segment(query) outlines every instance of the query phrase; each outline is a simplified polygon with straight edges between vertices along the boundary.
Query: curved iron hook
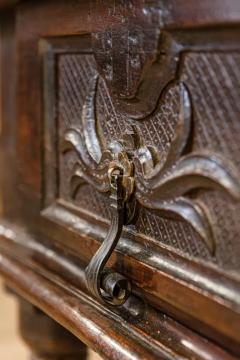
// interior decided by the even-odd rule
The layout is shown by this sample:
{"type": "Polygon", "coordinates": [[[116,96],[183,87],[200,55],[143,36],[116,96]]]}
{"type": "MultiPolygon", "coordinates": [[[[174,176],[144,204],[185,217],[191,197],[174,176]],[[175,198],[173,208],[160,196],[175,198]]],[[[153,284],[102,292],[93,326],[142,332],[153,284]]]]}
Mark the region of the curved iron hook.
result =
{"type": "Polygon", "coordinates": [[[87,289],[88,287],[89,292],[97,298],[106,302],[112,305],[122,305],[127,299],[131,291],[131,285],[128,279],[123,276],[108,269],[104,269],[106,264],[117,244],[122,232],[123,227],[126,222],[126,208],[125,193],[123,185],[123,175],[122,170],[118,168],[113,171],[110,176],[111,186],[111,202],[112,214],[111,225],[107,235],[100,247],[92,258],[85,270],[87,289]]]}

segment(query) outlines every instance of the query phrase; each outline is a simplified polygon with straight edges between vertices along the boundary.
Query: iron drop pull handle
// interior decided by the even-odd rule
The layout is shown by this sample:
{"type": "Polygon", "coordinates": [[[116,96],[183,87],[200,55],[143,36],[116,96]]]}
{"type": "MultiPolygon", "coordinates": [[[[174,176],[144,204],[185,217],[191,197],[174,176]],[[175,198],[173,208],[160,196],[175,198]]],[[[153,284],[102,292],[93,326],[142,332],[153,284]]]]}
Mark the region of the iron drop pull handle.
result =
{"type": "Polygon", "coordinates": [[[112,214],[110,227],[106,237],[86,268],[85,271],[87,288],[92,295],[99,299],[104,301],[109,304],[114,305],[122,305],[127,299],[131,291],[131,284],[129,280],[120,274],[112,271],[111,269],[105,268],[106,264],[117,244],[122,232],[123,226],[129,222],[127,218],[128,211],[127,208],[127,203],[125,191],[123,184],[123,172],[121,168],[113,168],[109,176],[111,188],[111,193],[110,197],[112,214]]]}

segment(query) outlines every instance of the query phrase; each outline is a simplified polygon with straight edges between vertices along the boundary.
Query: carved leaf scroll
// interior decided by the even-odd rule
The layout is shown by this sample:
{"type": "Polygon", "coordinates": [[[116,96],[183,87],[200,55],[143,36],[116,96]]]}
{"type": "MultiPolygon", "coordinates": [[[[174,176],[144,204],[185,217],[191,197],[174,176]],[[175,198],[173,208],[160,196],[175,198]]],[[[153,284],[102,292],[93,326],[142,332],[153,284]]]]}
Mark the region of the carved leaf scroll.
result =
{"type": "Polygon", "coordinates": [[[184,83],[179,84],[180,98],[179,115],[174,137],[170,143],[166,157],[161,156],[154,147],[148,146],[144,143],[141,133],[133,119],[129,120],[129,125],[132,130],[122,135],[120,140],[112,142],[104,148],[99,137],[97,127],[96,100],[98,77],[94,76],[89,86],[89,91],[86,97],[82,112],[83,135],[77,129],[68,129],[64,135],[61,146],[63,152],[73,150],[77,153],[78,159],[74,167],[71,179],[73,194],[76,193],[83,180],[95,187],[98,191],[105,192],[109,191],[108,170],[110,162],[114,160],[124,151],[133,163],[135,170],[135,196],[141,205],[157,211],[160,216],[178,218],[187,222],[198,234],[208,247],[212,254],[215,250],[215,241],[210,218],[204,206],[199,204],[196,200],[188,196],[189,192],[196,189],[217,190],[223,191],[236,201],[240,201],[240,190],[239,175],[233,165],[228,162],[218,154],[209,152],[198,152],[182,155],[191,134],[191,104],[188,91],[184,83]]]}

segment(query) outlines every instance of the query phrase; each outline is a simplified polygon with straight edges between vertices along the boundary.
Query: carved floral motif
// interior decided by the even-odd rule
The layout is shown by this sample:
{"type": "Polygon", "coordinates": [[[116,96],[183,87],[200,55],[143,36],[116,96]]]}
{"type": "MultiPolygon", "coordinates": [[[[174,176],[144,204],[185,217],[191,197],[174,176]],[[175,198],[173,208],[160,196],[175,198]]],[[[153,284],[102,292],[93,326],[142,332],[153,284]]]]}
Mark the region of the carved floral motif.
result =
{"type": "Polygon", "coordinates": [[[160,216],[178,218],[187,222],[198,234],[208,247],[212,254],[215,250],[215,242],[211,224],[211,220],[207,213],[207,209],[195,199],[191,195],[192,190],[203,188],[209,190],[222,190],[234,200],[240,200],[240,189],[239,176],[235,168],[219,154],[211,152],[192,152],[182,155],[191,134],[191,105],[188,90],[183,83],[179,83],[180,99],[180,104],[178,121],[174,137],[167,150],[167,154],[159,154],[156,148],[145,144],[136,120],[129,119],[128,130],[120,136],[120,140],[114,141],[105,146],[101,138],[98,134],[98,126],[95,106],[98,82],[98,77],[96,74],[90,83],[89,88],[82,111],[83,134],[76,129],[67,129],[61,144],[63,152],[75,150],[79,158],[75,164],[71,178],[71,185],[74,196],[83,182],[89,183],[100,192],[108,192],[110,188],[108,173],[109,167],[112,162],[117,162],[124,169],[127,181],[128,167],[130,162],[134,168],[134,188],[132,188],[134,195],[140,204],[151,209],[157,210],[160,216]]]}

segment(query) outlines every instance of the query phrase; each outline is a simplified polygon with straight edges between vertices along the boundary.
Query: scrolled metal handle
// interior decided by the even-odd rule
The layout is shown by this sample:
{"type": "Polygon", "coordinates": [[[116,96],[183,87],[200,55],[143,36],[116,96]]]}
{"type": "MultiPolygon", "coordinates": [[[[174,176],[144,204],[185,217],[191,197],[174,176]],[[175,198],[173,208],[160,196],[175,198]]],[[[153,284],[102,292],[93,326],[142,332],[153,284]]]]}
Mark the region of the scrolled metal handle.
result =
{"type": "Polygon", "coordinates": [[[111,201],[112,215],[110,228],[107,235],[102,244],[92,258],[85,270],[86,280],[86,284],[89,292],[97,298],[106,302],[112,305],[122,305],[127,299],[131,291],[131,286],[130,281],[123,276],[109,269],[105,269],[106,264],[116,246],[121,235],[124,224],[127,222],[126,199],[123,183],[123,174],[121,168],[116,168],[110,173],[111,191],[111,201]]]}

